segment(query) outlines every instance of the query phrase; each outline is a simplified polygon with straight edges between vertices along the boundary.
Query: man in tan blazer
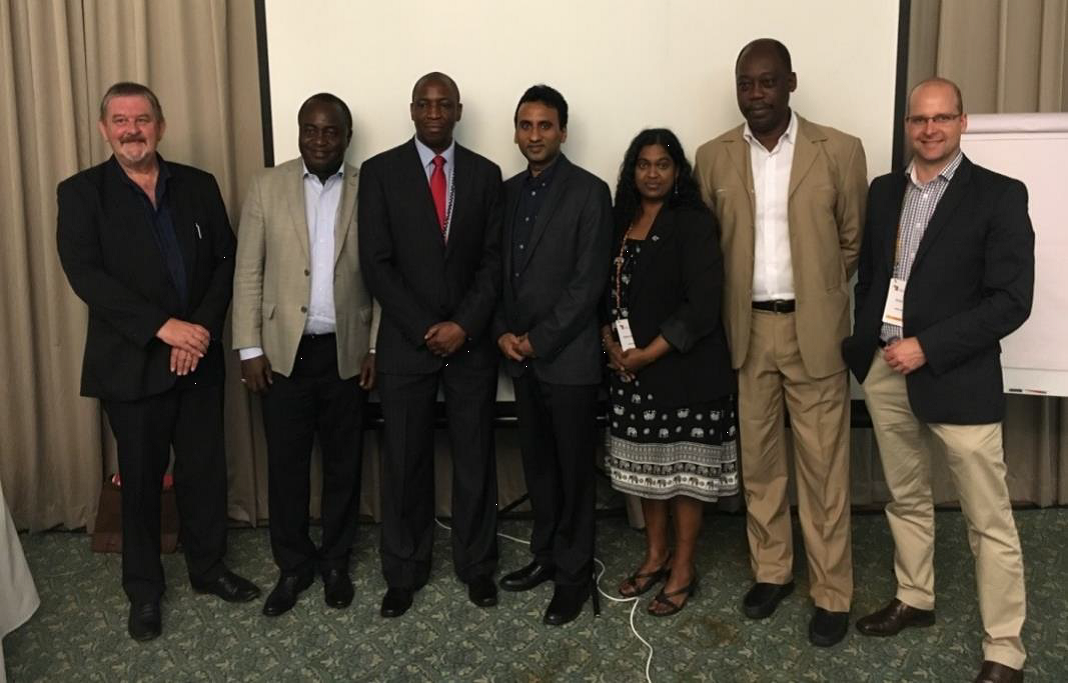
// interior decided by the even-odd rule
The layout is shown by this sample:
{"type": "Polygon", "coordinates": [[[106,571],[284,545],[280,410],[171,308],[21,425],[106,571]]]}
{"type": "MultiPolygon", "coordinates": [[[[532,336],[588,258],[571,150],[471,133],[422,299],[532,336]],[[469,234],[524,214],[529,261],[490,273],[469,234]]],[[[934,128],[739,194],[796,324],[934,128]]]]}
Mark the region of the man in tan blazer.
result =
{"type": "Polygon", "coordinates": [[[789,109],[789,95],[797,86],[788,51],[780,42],[761,38],[743,47],[736,64],[737,100],[746,122],[705,144],[696,152],[696,174],[705,200],[720,220],[726,277],[724,296],[725,321],[734,367],[739,371],[739,407],[742,472],[748,512],[748,533],[755,584],[744,597],[743,612],[752,619],[766,618],[792,589],[792,536],[787,487],[788,472],[783,409],[784,397],[793,433],[800,523],[807,551],[811,591],[816,609],[809,626],[809,640],[817,646],[831,646],[845,636],[853,587],[850,534],[848,374],[839,349],[850,325],[848,283],[858,258],[867,182],[865,156],[859,139],[805,120],[789,109]]]}
{"type": "Polygon", "coordinates": [[[334,95],[323,93],[308,98],[298,113],[300,158],[259,173],[250,187],[241,215],[234,280],[233,347],[241,352],[242,380],[249,390],[261,396],[268,452],[269,524],[273,554],[281,575],[264,606],[263,614],[277,617],[293,607],[300,592],[311,584],[317,570],[323,577],[325,602],[332,607],[347,607],[354,596],[347,566],[356,531],[360,489],[363,407],[374,380],[373,302],[363,282],[358,257],[356,218],[357,170],[343,161],[352,133],[352,117],[346,104],[334,95]],[[322,541],[317,549],[309,537],[309,469],[313,438],[318,435],[322,450],[323,484],[321,499],[322,541]]]}

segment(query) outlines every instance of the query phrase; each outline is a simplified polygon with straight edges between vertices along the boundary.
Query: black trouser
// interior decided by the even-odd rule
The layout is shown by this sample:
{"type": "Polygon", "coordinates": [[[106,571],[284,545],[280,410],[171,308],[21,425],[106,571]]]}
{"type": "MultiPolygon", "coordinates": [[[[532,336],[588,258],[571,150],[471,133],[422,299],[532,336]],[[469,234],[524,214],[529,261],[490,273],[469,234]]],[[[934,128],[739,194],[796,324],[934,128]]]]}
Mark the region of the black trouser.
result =
{"type": "Polygon", "coordinates": [[[383,574],[389,586],[416,589],[428,582],[434,531],[434,427],[436,398],[439,384],[443,387],[452,457],[452,541],[454,569],[461,581],[468,582],[477,576],[494,574],[497,566],[496,514],[497,496],[493,421],[497,368],[472,368],[450,362],[439,373],[420,375],[378,374],[378,385],[384,420],[381,553],[383,574]]]}
{"type": "Polygon", "coordinates": [[[208,582],[218,578],[225,569],[223,562],[227,536],[227,479],[223,432],[223,390],[221,386],[192,386],[188,388],[174,388],[162,394],[134,401],[104,401],[103,405],[117,441],[119,471],[122,482],[122,581],[124,590],[132,602],[157,601],[164,593],[165,584],[160,554],[160,522],[162,479],[169,463],[172,444],[175,455],[173,472],[180,523],[179,537],[185,556],[191,581],[208,582]]]}
{"type": "Polygon", "coordinates": [[[598,385],[564,385],[542,382],[529,371],[514,380],[523,467],[534,520],[531,541],[531,550],[539,564],[555,568],[555,583],[575,586],[591,579],[595,525],[595,457],[597,434],[596,418],[598,385]]]}
{"type": "Polygon", "coordinates": [[[274,559],[282,573],[305,573],[314,570],[347,569],[350,553],[357,531],[361,482],[363,441],[362,420],[367,391],[359,387],[359,376],[344,380],[339,377],[335,334],[302,337],[293,369],[288,377],[273,372],[273,383],[263,397],[262,403],[268,451],[269,526],[274,559]],[[318,551],[309,537],[310,468],[313,441],[317,434],[322,454],[321,543],[318,551]]]}

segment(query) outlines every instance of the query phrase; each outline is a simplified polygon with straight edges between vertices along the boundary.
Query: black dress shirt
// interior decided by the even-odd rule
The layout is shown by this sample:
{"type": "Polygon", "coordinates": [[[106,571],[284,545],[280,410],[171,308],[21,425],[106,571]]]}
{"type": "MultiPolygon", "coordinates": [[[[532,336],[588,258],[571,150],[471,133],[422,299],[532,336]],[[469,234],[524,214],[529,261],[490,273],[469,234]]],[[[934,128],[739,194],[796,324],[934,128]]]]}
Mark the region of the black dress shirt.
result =
{"type": "Polygon", "coordinates": [[[551,165],[544,169],[535,177],[528,169],[523,175],[522,188],[513,220],[513,242],[511,246],[513,257],[512,261],[514,268],[513,277],[517,277],[526,264],[529,244],[537,217],[544,204],[558,164],[554,161],[551,165]]]}
{"type": "Polygon", "coordinates": [[[183,311],[188,307],[188,291],[184,261],[178,242],[171,213],[167,199],[167,187],[171,174],[169,168],[162,158],[158,158],[158,175],[155,190],[155,204],[151,201],[141,187],[123,173],[121,178],[141,200],[145,208],[156,241],[164,258],[171,279],[179,295],[183,311]]]}

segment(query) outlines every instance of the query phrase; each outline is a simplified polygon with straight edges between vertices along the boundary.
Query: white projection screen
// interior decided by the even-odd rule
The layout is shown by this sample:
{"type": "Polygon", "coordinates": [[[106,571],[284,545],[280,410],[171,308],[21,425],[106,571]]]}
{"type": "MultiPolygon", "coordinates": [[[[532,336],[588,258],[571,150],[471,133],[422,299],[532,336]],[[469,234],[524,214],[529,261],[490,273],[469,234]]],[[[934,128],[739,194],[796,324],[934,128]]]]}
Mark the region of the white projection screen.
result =
{"type": "Polygon", "coordinates": [[[741,121],[733,87],[733,67],[738,50],[753,37],[776,37],[790,49],[799,84],[791,102],[798,114],[859,136],[864,142],[871,177],[890,169],[893,130],[899,3],[895,1],[813,0],[542,0],[534,4],[500,0],[456,0],[452,2],[340,0],[265,0],[265,9],[274,158],[279,162],[298,156],[296,114],[301,102],[314,92],[330,91],[344,99],[353,111],[355,133],[347,158],[354,165],[411,137],[413,129],[407,110],[414,81],[427,71],[445,71],[457,81],[465,110],[456,130],[457,141],[499,163],[506,178],[525,166],[513,140],[512,118],[517,99],[529,85],[545,82],[561,91],[570,105],[569,136],[563,150],[572,160],[605,179],[613,189],[625,146],[644,127],[670,127],[678,134],[690,158],[699,144],[741,121]]]}
{"type": "MultiPolygon", "coordinates": [[[[410,0],[371,2],[364,0],[264,0],[271,144],[276,164],[298,156],[296,116],[300,104],[311,94],[328,90],[345,100],[354,114],[354,137],[346,158],[354,165],[413,136],[408,108],[415,79],[430,71],[443,71],[457,80],[464,109],[454,135],[459,142],[498,163],[506,179],[526,166],[513,141],[513,114],[518,98],[530,84],[546,83],[560,90],[569,103],[568,138],[563,150],[571,160],[602,177],[614,190],[620,162],[630,139],[644,127],[669,127],[677,133],[691,161],[698,145],[742,121],[735,99],[734,65],[738,50],[755,37],[775,37],[789,48],[799,83],[790,103],[800,115],[858,136],[863,140],[870,178],[890,171],[894,136],[900,2],[840,0],[543,0],[535,4],[496,0],[459,0],[449,3],[410,0]]],[[[498,399],[512,400],[511,382],[500,382],[498,399]]]]}

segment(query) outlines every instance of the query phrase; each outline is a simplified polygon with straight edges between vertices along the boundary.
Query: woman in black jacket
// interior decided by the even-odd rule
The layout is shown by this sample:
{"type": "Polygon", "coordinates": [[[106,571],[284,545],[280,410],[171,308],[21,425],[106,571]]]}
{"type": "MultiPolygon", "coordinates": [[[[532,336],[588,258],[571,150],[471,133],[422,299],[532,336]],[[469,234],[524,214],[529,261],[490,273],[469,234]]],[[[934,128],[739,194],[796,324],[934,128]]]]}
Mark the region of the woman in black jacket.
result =
{"type": "Polygon", "coordinates": [[[617,230],[602,336],[613,374],[611,378],[607,465],[615,489],[641,497],[648,543],[644,562],[618,588],[626,598],[642,594],[664,579],[665,585],[648,607],[649,613],[663,617],[679,612],[697,585],[692,554],[701,525],[704,502],[738,500],[737,433],[735,400],[736,382],[721,321],[723,270],[717,221],[703,204],[678,138],[668,129],[643,130],[631,143],[621,167],[613,213],[617,230]],[[671,551],[668,538],[669,512],[674,519],[675,549],[671,551]]]}

